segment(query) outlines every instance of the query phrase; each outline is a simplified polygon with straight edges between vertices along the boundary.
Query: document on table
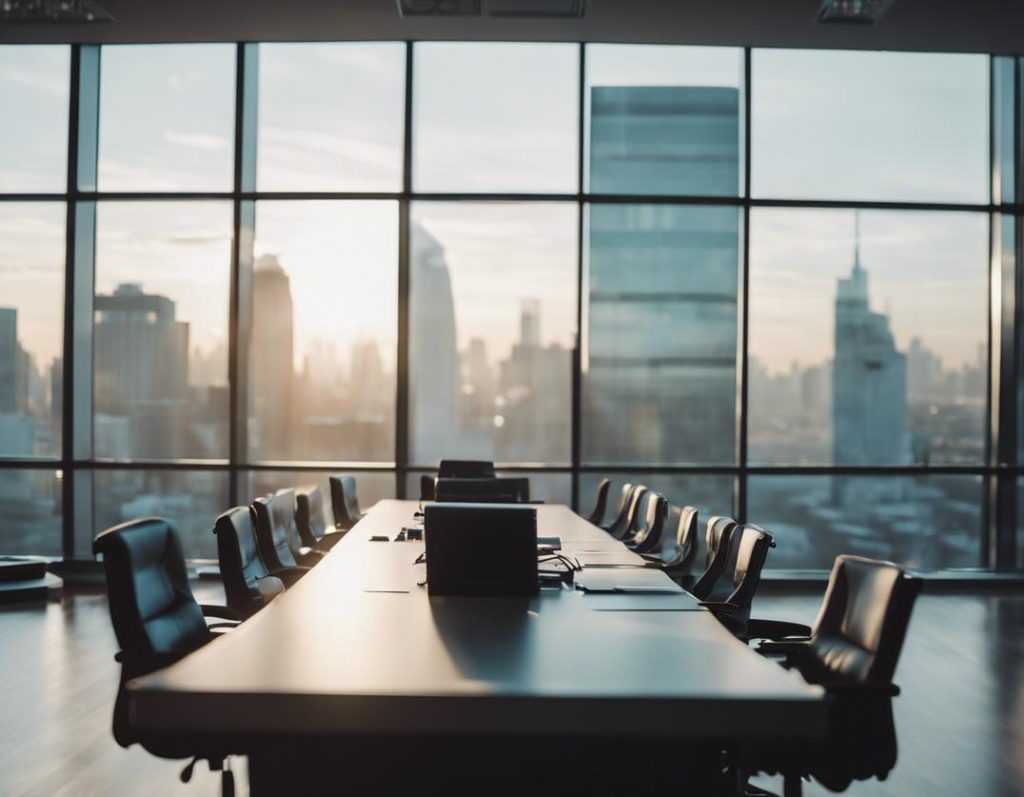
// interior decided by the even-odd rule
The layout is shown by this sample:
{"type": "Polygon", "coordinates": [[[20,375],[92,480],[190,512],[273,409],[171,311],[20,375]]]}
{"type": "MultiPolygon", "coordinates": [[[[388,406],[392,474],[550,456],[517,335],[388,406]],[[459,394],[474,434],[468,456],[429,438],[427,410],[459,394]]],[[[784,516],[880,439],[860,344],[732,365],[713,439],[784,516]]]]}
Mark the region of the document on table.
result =
{"type": "Polygon", "coordinates": [[[620,547],[620,550],[602,551],[596,551],[574,550],[574,557],[586,568],[602,567],[606,568],[615,567],[643,567],[647,563],[643,558],[634,552],[620,547]]]}
{"type": "Polygon", "coordinates": [[[637,568],[588,568],[577,574],[575,581],[578,586],[588,593],[637,594],[676,594],[686,592],[663,573],[657,570],[637,568]]]}
{"type": "Polygon", "coordinates": [[[588,593],[583,596],[585,605],[593,611],[631,612],[636,611],[704,611],[696,598],[688,593],[667,594],[663,593],[588,593]]]}

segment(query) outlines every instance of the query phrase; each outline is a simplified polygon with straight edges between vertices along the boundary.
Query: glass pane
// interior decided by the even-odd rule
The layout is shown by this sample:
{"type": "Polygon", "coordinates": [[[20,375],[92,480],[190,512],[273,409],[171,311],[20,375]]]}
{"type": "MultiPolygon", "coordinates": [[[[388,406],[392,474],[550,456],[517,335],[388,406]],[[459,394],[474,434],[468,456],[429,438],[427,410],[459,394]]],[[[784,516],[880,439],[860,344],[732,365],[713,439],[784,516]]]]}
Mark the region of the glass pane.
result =
{"type": "Polygon", "coordinates": [[[260,191],[400,191],[402,179],[404,115],[405,45],[398,43],[279,43],[259,45],[258,153],[257,181],[260,191]]]}
{"type": "Polygon", "coordinates": [[[0,469],[0,551],[5,555],[38,555],[59,557],[62,553],[62,479],[60,471],[46,470],[0,469]]]}
{"type": "Polygon", "coordinates": [[[227,457],[227,342],[232,211],[228,202],[105,202],[97,207],[96,282],[94,325],[95,456],[114,459],[221,458],[227,457]]]}
{"type": "Polygon", "coordinates": [[[579,45],[562,44],[458,43],[416,44],[414,74],[414,186],[417,191],[576,192],[578,180],[578,135],[579,45]]]}
{"type": "Polygon", "coordinates": [[[912,477],[880,476],[751,476],[748,483],[748,518],[776,535],[777,547],[770,552],[767,563],[768,568],[829,569],[838,554],[856,554],[922,568],[957,568],[981,566],[982,477],[945,475],[912,477]]]}
{"type": "Polygon", "coordinates": [[[932,53],[783,50],[754,50],[752,66],[752,193],[758,197],[788,198],[987,203],[989,196],[989,56],[932,53]]]}
{"type": "Polygon", "coordinates": [[[565,463],[570,460],[571,430],[572,356],[576,325],[577,210],[574,204],[421,203],[413,204],[411,236],[409,349],[411,462],[421,465],[434,465],[442,458],[472,458],[511,462],[565,463]]]}
{"type": "Polygon", "coordinates": [[[230,191],[233,181],[234,102],[236,46],[227,44],[178,44],[170,45],[109,45],[102,48],[98,182],[101,191],[230,191]]]}
{"type": "Polygon", "coordinates": [[[0,208],[0,457],[59,457],[61,449],[63,385],[63,304],[66,206],[62,203],[1,203],[0,208]]]}
{"type": "MultiPolygon", "coordinates": [[[[323,499],[325,516],[329,526],[333,521],[331,496],[328,478],[340,471],[248,471],[248,485],[240,486],[240,498],[244,498],[247,504],[257,497],[274,493],[280,489],[319,485],[323,499]]],[[[380,500],[394,498],[396,481],[394,472],[362,472],[358,473],[344,472],[355,477],[357,485],[357,497],[361,511],[366,512],[380,500]]]]}
{"type": "Polygon", "coordinates": [[[983,460],[987,362],[988,216],[978,213],[862,211],[844,210],[754,209],[751,219],[749,414],[749,456],[752,463],[871,465],[978,463],[983,460]]]}
{"type": "Polygon", "coordinates": [[[257,203],[251,361],[250,453],[254,459],[278,460],[391,461],[394,457],[394,438],[397,308],[398,212],[397,202],[283,201],[257,203]]]}
{"type": "Polygon", "coordinates": [[[740,86],[743,70],[742,51],[734,48],[716,48],[603,44],[587,46],[587,84],[586,91],[589,155],[589,190],[594,193],[652,194],[737,195],[740,187],[740,154],[743,135],[740,86]]]}
{"type": "Polygon", "coordinates": [[[8,110],[0,127],[0,191],[17,193],[40,192],[63,193],[67,186],[67,173],[70,48],[64,45],[48,46],[0,45],[0,107],[8,110]]]}
{"type": "Polygon", "coordinates": [[[582,447],[584,461],[628,463],[733,463],[735,456],[735,382],[740,211],[736,208],[665,205],[593,205],[589,207],[589,264],[588,349],[583,372],[582,447]]]}
{"type": "Polygon", "coordinates": [[[1024,482],[1018,479],[1017,488],[1017,518],[1016,541],[1017,567],[1024,570],[1024,482]]]}
{"type": "MultiPolygon", "coordinates": [[[[733,504],[734,478],[728,475],[696,474],[662,474],[617,472],[613,473],[582,473],[580,479],[580,512],[585,516],[591,512],[595,504],[597,487],[602,478],[610,478],[612,482],[609,492],[605,518],[607,523],[612,520],[621,489],[624,483],[643,484],[648,488],[664,495],[672,505],[679,506],[689,505],[697,507],[699,527],[702,533],[707,518],[716,515],[733,516],[734,508],[733,504]]],[[[703,543],[699,559],[703,563],[703,543]]]]}
{"type": "Polygon", "coordinates": [[[1014,149],[1020,144],[1016,141],[1015,126],[1015,117],[1018,112],[1016,92],[1016,81],[1017,59],[1011,56],[994,56],[992,60],[993,87],[992,96],[994,104],[992,110],[993,120],[992,141],[993,145],[994,173],[996,181],[993,201],[997,203],[1011,203],[1015,201],[1016,192],[1015,177],[1016,165],[1020,155],[1014,149]]]}
{"type": "Polygon", "coordinates": [[[152,516],[167,518],[181,534],[186,557],[192,559],[217,559],[217,548],[213,528],[216,517],[229,507],[227,473],[203,471],[133,471],[103,470],[94,472],[94,525],[95,533],[125,521],[152,516]]]}

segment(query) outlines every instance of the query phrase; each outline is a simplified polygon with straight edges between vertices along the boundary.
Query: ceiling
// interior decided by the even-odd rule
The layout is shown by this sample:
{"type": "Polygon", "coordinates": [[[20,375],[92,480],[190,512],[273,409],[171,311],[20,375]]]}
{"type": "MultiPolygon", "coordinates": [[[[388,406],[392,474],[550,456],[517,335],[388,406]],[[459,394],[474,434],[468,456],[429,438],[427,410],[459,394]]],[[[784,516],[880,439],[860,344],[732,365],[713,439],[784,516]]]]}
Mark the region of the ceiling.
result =
{"type": "Polygon", "coordinates": [[[779,47],[918,50],[965,52],[1024,53],[1024,2],[1020,0],[897,0],[877,26],[822,25],[815,21],[819,0],[588,0],[588,13],[581,19],[531,20],[462,18],[399,18],[396,0],[98,0],[119,22],[112,24],[78,25],[33,25],[0,23],[0,42],[140,42],[306,40],[470,40],[599,41],[779,47]]]}

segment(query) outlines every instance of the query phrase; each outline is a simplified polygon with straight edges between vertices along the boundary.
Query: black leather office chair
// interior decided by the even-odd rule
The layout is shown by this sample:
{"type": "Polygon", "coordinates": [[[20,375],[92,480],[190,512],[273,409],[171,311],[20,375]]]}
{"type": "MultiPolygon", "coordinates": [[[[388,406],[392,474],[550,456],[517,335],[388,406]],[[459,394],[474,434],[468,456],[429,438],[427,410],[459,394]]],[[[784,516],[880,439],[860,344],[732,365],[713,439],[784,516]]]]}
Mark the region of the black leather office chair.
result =
{"type": "Polygon", "coordinates": [[[706,523],[705,541],[706,545],[705,568],[689,591],[700,600],[724,600],[732,590],[720,579],[728,563],[728,540],[738,523],[728,516],[711,516],[706,523]]]}
{"type": "Polygon", "coordinates": [[[627,505],[627,503],[637,485],[627,482],[620,489],[619,495],[614,510],[614,516],[612,520],[598,525],[607,532],[620,518],[627,505]]]}
{"type": "MultiPolygon", "coordinates": [[[[784,774],[786,797],[795,797],[801,793],[801,776],[811,776],[833,791],[844,791],[855,779],[884,778],[895,765],[897,754],[891,699],[900,693],[893,679],[906,635],[912,609],[924,582],[896,565],[849,555],[836,558],[823,602],[809,640],[763,642],[759,650],[785,656],[784,666],[798,670],[806,681],[824,686],[832,697],[825,736],[821,740],[796,746],[766,744],[749,747],[744,758],[747,770],[784,774]]],[[[748,794],[768,794],[753,788],[748,794]]]]}
{"type": "Polygon", "coordinates": [[[324,513],[322,494],[318,486],[314,485],[295,489],[296,507],[295,516],[298,533],[301,541],[305,547],[325,552],[329,550],[343,538],[345,532],[334,530],[328,531],[324,513]]]}
{"type": "Polygon", "coordinates": [[[322,556],[320,552],[301,546],[294,515],[294,489],[283,489],[270,496],[255,499],[250,508],[260,556],[267,567],[271,572],[298,567],[308,569],[318,563],[322,556]]]}
{"type": "Polygon", "coordinates": [[[599,526],[603,523],[606,511],[607,500],[611,483],[609,478],[603,478],[597,487],[595,505],[587,517],[588,522],[599,526]]]}
{"type": "Polygon", "coordinates": [[[629,534],[634,522],[639,505],[647,491],[645,486],[637,484],[623,486],[623,494],[629,486],[629,493],[615,519],[604,529],[615,539],[623,539],[629,534]]]}
{"type": "Polygon", "coordinates": [[[249,617],[282,593],[287,585],[292,585],[306,570],[288,569],[270,572],[259,555],[249,507],[235,507],[221,514],[215,522],[214,531],[217,538],[219,567],[229,608],[243,617],[249,617]]]}
{"type": "Polygon", "coordinates": [[[442,459],[439,464],[438,473],[438,478],[496,478],[495,466],[492,461],[442,459]]]}
{"type": "Polygon", "coordinates": [[[529,479],[524,477],[511,478],[438,478],[435,483],[435,500],[440,502],[525,503],[529,501],[529,479]]]}
{"type": "Polygon", "coordinates": [[[672,548],[665,557],[656,552],[643,555],[649,562],[660,567],[671,577],[677,581],[692,577],[690,571],[697,556],[699,546],[698,533],[698,511],[696,507],[670,505],[665,524],[666,531],[674,536],[672,548]]]}
{"type": "Polygon", "coordinates": [[[125,684],[130,680],[166,667],[215,638],[217,625],[207,626],[206,616],[238,621],[241,617],[226,607],[201,605],[197,603],[189,586],[185,559],[178,531],[162,518],[149,517],[117,525],[102,532],[94,539],[93,552],[102,555],[107,588],[110,616],[120,650],[115,657],[121,664],[120,682],[114,710],[113,735],[122,748],[139,742],[149,753],[166,758],[193,758],[182,774],[182,780],[189,780],[196,760],[208,760],[211,769],[222,771],[222,793],[230,796],[234,791],[233,775],[225,766],[226,752],[211,741],[200,744],[174,735],[140,734],[130,726],[125,684]]]}
{"type": "Polygon", "coordinates": [[[668,502],[665,497],[655,491],[648,491],[645,496],[641,505],[641,510],[637,512],[633,523],[629,532],[623,540],[628,547],[641,554],[650,553],[660,548],[668,510],[668,502]]]}
{"type": "MultiPolygon", "coordinates": [[[[715,560],[726,560],[717,577],[707,593],[707,597],[701,596],[701,605],[711,610],[728,629],[741,638],[746,638],[751,606],[769,550],[775,546],[773,535],[753,523],[734,526],[726,539],[723,533],[721,546],[715,560]]],[[[696,585],[693,593],[697,595],[696,585]]]]}
{"type": "Polygon", "coordinates": [[[350,475],[334,475],[329,477],[332,505],[336,528],[342,531],[346,531],[352,528],[363,516],[358,500],[356,479],[350,475]]]}
{"type": "Polygon", "coordinates": [[[420,476],[420,500],[434,500],[435,492],[435,477],[430,475],[425,474],[420,476]]]}

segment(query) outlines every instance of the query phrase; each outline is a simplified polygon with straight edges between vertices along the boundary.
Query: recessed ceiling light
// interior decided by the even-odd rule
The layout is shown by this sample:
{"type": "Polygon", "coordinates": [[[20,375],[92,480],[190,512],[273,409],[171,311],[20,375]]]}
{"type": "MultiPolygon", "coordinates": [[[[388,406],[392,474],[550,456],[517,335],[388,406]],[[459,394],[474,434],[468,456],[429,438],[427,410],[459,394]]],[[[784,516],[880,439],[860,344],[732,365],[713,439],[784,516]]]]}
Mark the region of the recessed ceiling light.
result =
{"type": "Polygon", "coordinates": [[[570,18],[583,16],[587,0],[397,0],[400,16],[458,16],[552,18],[570,18]]]}
{"type": "Polygon", "coordinates": [[[874,24],[878,22],[895,0],[823,0],[817,16],[818,22],[857,24],[874,24]]]}
{"type": "Polygon", "coordinates": [[[116,21],[108,12],[91,0],[0,0],[0,21],[30,23],[77,23],[110,22],[116,21]]]}

